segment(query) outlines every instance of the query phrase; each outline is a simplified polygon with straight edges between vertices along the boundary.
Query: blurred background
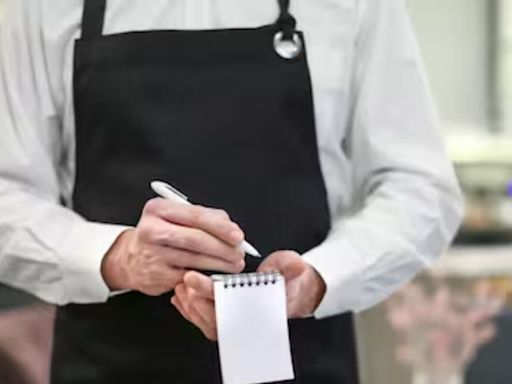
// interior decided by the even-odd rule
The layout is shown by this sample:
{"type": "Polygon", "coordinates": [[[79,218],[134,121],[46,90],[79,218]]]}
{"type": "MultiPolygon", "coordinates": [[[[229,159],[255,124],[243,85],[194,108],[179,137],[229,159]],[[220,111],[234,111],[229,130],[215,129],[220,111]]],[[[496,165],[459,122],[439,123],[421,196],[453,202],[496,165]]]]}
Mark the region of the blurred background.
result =
{"type": "MultiPolygon", "coordinates": [[[[359,316],[357,320],[362,384],[508,384],[512,383],[512,264],[512,0],[408,0],[412,16],[440,115],[444,135],[466,198],[466,215],[463,226],[452,249],[435,265],[387,302],[359,316]]],[[[47,357],[51,347],[53,309],[21,293],[0,286],[0,383],[36,383],[47,368],[47,357]],[[9,367],[25,367],[26,377],[9,382],[9,367]],[[25,351],[17,355],[12,351],[25,351]]]]}
{"type": "Polygon", "coordinates": [[[359,316],[358,325],[363,384],[401,383],[428,384],[508,384],[512,383],[512,281],[512,0],[408,0],[412,18],[437,104],[448,149],[453,159],[466,200],[466,217],[452,249],[434,266],[387,302],[359,316]]]}

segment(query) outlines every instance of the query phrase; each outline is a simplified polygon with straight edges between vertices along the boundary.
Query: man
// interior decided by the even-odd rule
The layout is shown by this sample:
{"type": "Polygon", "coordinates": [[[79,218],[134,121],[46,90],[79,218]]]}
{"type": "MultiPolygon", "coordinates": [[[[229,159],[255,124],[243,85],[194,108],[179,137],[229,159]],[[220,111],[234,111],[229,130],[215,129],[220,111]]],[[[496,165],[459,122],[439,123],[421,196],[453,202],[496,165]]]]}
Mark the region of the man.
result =
{"type": "Polygon", "coordinates": [[[1,281],[31,292],[48,301],[64,305],[57,318],[53,373],[54,383],[169,383],[220,383],[216,345],[206,339],[216,339],[210,279],[201,271],[232,272],[277,269],[286,277],[290,328],[297,383],[356,383],[357,378],[351,313],[377,304],[431,262],[447,247],[460,221],[460,193],[442,145],[416,45],[402,0],[320,1],[292,0],[232,1],[56,0],[8,0],[2,44],[0,188],[1,281]],[[204,206],[184,206],[153,198],[147,184],[154,179],[166,180],[204,206]],[[260,266],[253,258],[245,258],[238,245],[246,238],[267,256],[260,266]]]}

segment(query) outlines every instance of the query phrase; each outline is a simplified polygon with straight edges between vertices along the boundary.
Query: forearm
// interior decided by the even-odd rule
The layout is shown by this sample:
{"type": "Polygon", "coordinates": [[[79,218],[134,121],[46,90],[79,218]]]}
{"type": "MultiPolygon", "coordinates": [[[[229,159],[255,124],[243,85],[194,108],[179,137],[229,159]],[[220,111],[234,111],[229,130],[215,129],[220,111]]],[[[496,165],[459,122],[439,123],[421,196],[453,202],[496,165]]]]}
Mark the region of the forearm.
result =
{"type": "Polygon", "coordinates": [[[28,292],[45,301],[55,304],[104,302],[108,299],[109,291],[101,276],[101,264],[103,257],[117,237],[126,228],[88,222],[70,210],[60,206],[56,203],[19,190],[21,189],[0,179],[0,245],[0,282],[28,292]]]}
{"type": "Polygon", "coordinates": [[[383,183],[367,198],[364,207],[355,216],[337,219],[326,242],[303,257],[315,268],[326,282],[327,290],[325,297],[317,311],[316,316],[323,317],[350,311],[357,312],[367,309],[383,301],[409,280],[439,257],[450,243],[459,225],[461,216],[461,199],[456,185],[448,182],[443,185],[429,184],[429,179],[424,177],[403,176],[383,183]]]}

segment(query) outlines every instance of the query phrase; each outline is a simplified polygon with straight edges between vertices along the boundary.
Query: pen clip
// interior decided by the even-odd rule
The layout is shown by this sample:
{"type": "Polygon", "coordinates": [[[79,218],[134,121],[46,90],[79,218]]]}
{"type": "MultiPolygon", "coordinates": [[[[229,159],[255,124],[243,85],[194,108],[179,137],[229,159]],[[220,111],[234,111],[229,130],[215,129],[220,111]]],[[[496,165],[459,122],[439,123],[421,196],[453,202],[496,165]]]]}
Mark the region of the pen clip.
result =
{"type": "Polygon", "coordinates": [[[160,181],[155,181],[151,183],[152,185],[156,190],[161,189],[165,189],[179,197],[187,201],[189,200],[188,197],[178,190],[167,183],[160,181]]]}

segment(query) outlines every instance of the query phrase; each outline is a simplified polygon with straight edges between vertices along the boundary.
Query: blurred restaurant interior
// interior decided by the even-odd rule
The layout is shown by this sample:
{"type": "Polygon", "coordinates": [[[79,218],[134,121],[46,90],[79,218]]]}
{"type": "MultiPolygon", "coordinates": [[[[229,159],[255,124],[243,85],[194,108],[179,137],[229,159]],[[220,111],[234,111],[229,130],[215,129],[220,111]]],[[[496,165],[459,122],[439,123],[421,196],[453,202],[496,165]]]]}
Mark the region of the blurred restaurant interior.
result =
{"type": "Polygon", "coordinates": [[[386,303],[361,315],[358,324],[363,384],[395,383],[433,383],[504,384],[512,382],[512,368],[509,362],[512,351],[512,67],[512,2],[508,0],[409,0],[411,14],[439,112],[449,152],[455,164],[458,177],[465,196],[465,219],[452,249],[428,271],[386,303]],[[481,323],[476,318],[489,320],[481,323]]]}
{"type": "MultiPolygon", "coordinates": [[[[512,384],[512,366],[508,353],[512,354],[512,0],[408,0],[412,17],[438,109],[449,152],[453,159],[466,202],[465,220],[453,247],[431,268],[385,303],[358,316],[357,322],[362,384],[512,384]]],[[[53,314],[50,308],[21,293],[2,287],[0,291],[0,365],[4,351],[16,346],[9,346],[9,333],[24,332],[24,326],[36,323],[47,325],[35,333],[26,331],[28,336],[36,339],[36,346],[27,351],[27,359],[36,359],[36,354],[49,350],[48,334],[53,314]],[[21,319],[16,330],[3,328],[3,319],[16,315],[21,319]]],[[[36,365],[33,376],[45,369],[36,365]]]]}

